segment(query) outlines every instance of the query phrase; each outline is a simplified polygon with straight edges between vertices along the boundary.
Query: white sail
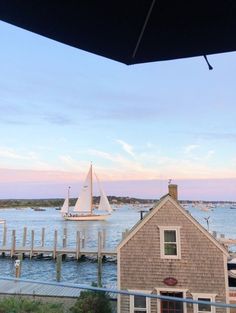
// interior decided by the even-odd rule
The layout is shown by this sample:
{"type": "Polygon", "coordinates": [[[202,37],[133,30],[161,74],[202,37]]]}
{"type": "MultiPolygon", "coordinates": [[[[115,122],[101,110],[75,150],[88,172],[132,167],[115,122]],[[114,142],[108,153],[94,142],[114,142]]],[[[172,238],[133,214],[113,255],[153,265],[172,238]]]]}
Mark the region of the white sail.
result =
{"type": "Polygon", "coordinates": [[[91,213],[92,211],[92,165],[91,165],[88,173],[85,180],[81,191],[74,208],[74,211],[79,212],[87,212],[91,213]]]}
{"type": "Polygon", "coordinates": [[[112,209],[110,205],[107,197],[104,191],[98,178],[96,174],[95,175],[98,183],[100,194],[100,200],[98,208],[98,210],[110,212],[112,212],[112,209]]]}
{"type": "Polygon", "coordinates": [[[105,211],[112,212],[112,209],[109,203],[108,199],[103,190],[100,189],[100,201],[98,209],[99,210],[105,211]]]}
{"type": "Polygon", "coordinates": [[[61,213],[64,213],[62,214],[67,213],[68,213],[69,209],[69,198],[67,197],[64,202],[62,207],[61,208],[61,213]]]}

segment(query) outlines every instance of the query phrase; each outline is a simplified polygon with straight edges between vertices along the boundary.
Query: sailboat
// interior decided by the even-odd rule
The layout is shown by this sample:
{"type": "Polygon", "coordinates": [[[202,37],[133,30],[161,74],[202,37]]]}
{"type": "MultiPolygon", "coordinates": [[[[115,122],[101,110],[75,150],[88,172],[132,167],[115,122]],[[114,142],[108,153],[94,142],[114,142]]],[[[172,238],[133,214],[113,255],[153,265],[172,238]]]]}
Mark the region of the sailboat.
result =
{"type": "Polygon", "coordinates": [[[69,212],[69,196],[70,186],[68,189],[68,194],[61,209],[62,216],[65,220],[80,221],[92,221],[105,220],[111,215],[112,209],[110,205],[107,197],[96,175],[97,180],[99,185],[100,196],[100,200],[98,208],[96,211],[99,213],[96,213],[94,208],[93,201],[93,169],[91,164],[80,194],[80,196],[77,200],[72,212],[69,212]]]}

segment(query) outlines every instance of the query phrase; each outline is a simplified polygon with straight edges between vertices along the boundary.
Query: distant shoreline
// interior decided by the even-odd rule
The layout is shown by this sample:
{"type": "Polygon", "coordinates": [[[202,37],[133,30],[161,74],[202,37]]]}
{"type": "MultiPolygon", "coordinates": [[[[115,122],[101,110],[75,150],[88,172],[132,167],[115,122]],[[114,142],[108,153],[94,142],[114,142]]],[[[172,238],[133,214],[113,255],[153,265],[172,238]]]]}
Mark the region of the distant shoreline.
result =
{"type": "MultiPolygon", "coordinates": [[[[0,199],[0,209],[9,208],[31,207],[60,207],[63,205],[64,199],[60,198],[56,198],[54,199],[0,199]]],[[[108,196],[108,199],[110,203],[115,205],[130,204],[144,204],[151,203],[151,204],[156,202],[159,200],[149,199],[141,199],[126,197],[122,197],[108,196]]],[[[101,197],[95,197],[94,196],[93,201],[94,205],[99,203],[99,198],[101,197]]],[[[75,203],[77,199],[75,198],[71,198],[70,200],[70,204],[71,206],[75,205],[75,203]]]]}
{"type": "MultiPolygon", "coordinates": [[[[62,206],[64,199],[60,198],[53,199],[0,199],[0,209],[10,208],[39,207],[53,207],[57,208],[62,206]]],[[[156,203],[159,199],[143,199],[128,197],[124,197],[108,196],[109,202],[113,205],[119,205],[130,204],[134,205],[151,204],[156,203]]],[[[192,203],[196,204],[200,203],[205,204],[210,204],[210,203],[214,204],[219,203],[226,204],[226,203],[235,205],[235,201],[212,201],[192,200],[180,200],[180,204],[192,204],[192,203]]],[[[70,198],[70,204],[71,206],[75,205],[77,198],[70,198]]],[[[94,204],[98,204],[99,201],[99,197],[94,197],[94,204]]]]}

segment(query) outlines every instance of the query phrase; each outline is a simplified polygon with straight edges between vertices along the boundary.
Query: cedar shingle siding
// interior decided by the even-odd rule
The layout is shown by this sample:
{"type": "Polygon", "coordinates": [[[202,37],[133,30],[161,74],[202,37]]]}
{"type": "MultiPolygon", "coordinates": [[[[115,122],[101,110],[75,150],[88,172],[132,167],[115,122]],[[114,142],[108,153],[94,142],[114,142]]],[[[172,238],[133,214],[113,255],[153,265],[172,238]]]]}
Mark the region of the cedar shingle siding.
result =
{"type": "MultiPolygon", "coordinates": [[[[130,231],[134,233],[124,245],[121,244],[118,250],[120,257],[119,271],[120,275],[120,289],[153,291],[157,288],[183,290],[187,290],[187,295],[191,297],[191,293],[197,293],[216,294],[216,301],[227,302],[226,269],[226,254],[221,250],[217,244],[206,235],[199,224],[195,225],[178,207],[178,204],[171,200],[165,201],[165,198],[162,205],[158,205],[159,209],[153,208],[157,212],[150,218],[144,217],[143,225],[137,232],[130,231]],[[181,259],[162,259],[160,256],[160,231],[159,226],[180,226],[180,235],[181,259]],[[170,287],[164,284],[163,280],[168,277],[174,277],[178,282],[176,286],[170,287]]],[[[129,298],[121,298],[121,308],[120,313],[129,313],[129,298]]],[[[156,301],[151,300],[151,312],[157,312],[156,301]]],[[[192,312],[193,310],[189,304],[186,312],[192,312]]],[[[217,309],[217,312],[225,312],[221,309],[217,309]]]]}

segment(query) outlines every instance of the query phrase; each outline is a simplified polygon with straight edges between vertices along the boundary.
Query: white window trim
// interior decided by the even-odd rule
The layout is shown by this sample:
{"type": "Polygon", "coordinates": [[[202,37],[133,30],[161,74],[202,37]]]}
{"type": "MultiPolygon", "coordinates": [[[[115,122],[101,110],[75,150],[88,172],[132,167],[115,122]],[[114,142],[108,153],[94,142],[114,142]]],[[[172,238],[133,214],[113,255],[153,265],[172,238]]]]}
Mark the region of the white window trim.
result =
{"type": "MultiPolygon", "coordinates": [[[[167,288],[155,288],[156,292],[157,290],[157,295],[161,295],[161,292],[182,292],[183,294],[183,298],[186,298],[186,295],[188,290],[187,289],[183,289],[167,288]]],[[[159,299],[157,299],[157,312],[161,312],[161,302],[160,304],[161,300],[159,299]]],[[[183,312],[186,313],[187,313],[187,309],[186,302],[184,302],[183,305],[183,312]]]]}
{"type": "Polygon", "coordinates": [[[158,226],[158,227],[160,231],[160,257],[163,259],[181,259],[181,251],[180,234],[180,230],[181,226],[158,226]],[[177,251],[177,255],[165,255],[164,250],[164,231],[167,230],[172,230],[176,231],[176,237],[177,251]]]}
{"type": "MultiPolygon", "coordinates": [[[[215,302],[215,299],[217,294],[200,293],[193,293],[192,292],[193,300],[199,300],[199,298],[204,299],[210,299],[210,302],[215,302]]],[[[202,313],[202,311],[198,311],[198,304],[194,304],[193,306],[194,310],[194,313],[202,313]]],[[[215,313],[215,306],[211,306],[211,311],[208,312],[212,313],[215,313]]],[[[205,311],[204,313],[206,313],[205,311]]]]}
{"type": "MultiPolygon", "coordinates": [[[[151,305],[150,298],[148,297],[146,297],[146,311],[147,313],[151,313],[151,305]]],[[[130,313],[134,313],[134,295],[130,295],[130,313]]],[[[127,291],[133,292],[148,293],[152,294],[151,293],[151,291],[143,290],[129,290],[127,291]]]]}

